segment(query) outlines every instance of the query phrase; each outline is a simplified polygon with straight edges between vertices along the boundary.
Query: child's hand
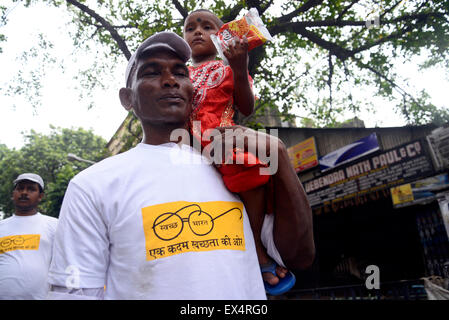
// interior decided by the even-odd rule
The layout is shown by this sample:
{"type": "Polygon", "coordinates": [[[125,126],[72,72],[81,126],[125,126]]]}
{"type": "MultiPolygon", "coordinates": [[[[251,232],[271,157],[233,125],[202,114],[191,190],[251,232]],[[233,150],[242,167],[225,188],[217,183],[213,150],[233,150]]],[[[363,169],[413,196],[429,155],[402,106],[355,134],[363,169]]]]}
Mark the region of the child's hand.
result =
{"type": "Polygon", "coordinates": [[[242,39],[236,37],[231,41],[227,50],[224,50],[224,54],[228,61],[230,66],[234,73],[238,73],[243,72],[246,76],[248,65],[248,40],[245,35],[242,39]]]}
{"type": "Polygon", "coordinates": [[[248,39],[244,36],[242,40],[235,36],[231,42],[227,50],[224,50],[224,54],[228,61],[233,73],[234,83],[234,104],[241,113],[246,116],[250,115],[253,111],[255,102],[253,93],[248,75],[248,39]]]}

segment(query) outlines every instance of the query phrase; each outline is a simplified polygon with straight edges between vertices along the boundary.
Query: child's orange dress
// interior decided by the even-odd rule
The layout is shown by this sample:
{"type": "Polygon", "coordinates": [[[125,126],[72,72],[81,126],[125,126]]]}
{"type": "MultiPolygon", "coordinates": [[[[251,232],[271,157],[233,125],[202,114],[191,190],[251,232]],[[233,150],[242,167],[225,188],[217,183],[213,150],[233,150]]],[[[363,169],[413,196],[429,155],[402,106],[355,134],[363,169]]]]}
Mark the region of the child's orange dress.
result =
{"type": "MultiPolygon", "coordinates": [[[[219,127],[236,125],[233,121],[234,111],[233,105],[234,85],[233,72],[230,66],[225,65],[222,61],[209,61],[197,67],[189,67],[190,77],[194,88],[193,109],[190,121],[192,133],[201,142],[203,149],[211,142],[200,138],[207,129],[211,129],[219,127]],[[201,121],[201,131],[193,125],[193,121],[201,121]]],[[[224,183],[229,190],[236,193],[247,191],[266,184],[269,181],[270,175],[260,175],[260,167],[267,167],[267,164],[263,163],[252,154],[247,152],[239,151],[234,149],[232,164],[226,164],[216,165],[223,178],[224,183]],[[238,158],[241,162],[243,157],[244,164],[236,164],[238,158]]],[[[252,86],[252,79],[248,74],[251,86],[252,86]]]]}

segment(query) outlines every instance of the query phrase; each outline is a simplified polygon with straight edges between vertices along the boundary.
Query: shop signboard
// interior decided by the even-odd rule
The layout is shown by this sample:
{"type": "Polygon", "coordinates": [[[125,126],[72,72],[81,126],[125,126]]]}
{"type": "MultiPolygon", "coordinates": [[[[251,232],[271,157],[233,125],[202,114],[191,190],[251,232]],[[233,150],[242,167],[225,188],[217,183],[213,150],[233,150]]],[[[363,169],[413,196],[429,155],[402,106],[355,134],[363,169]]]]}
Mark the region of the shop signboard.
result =
{"type": "Polygon", "coordinates": [[[391,187],[406,184],[431,175],[435,172],[433,166],[431,158],[425,150],[423,140],[416,140],[385,151],[380,152],[363,158],[358,161],[349,163],[324,173],[319,176],[307,181],[303,182],[303,184],[312,208],[316,208],[329,205],[333,206],[336,203],[363,196],[382,190],[388,192],[391,187]]]}
{"type": "Polygon", "coordinates": [[[449,177],[447,173],[438,175],[415,181],[407,184],[394,187],[390,189],[392,198],[393,205],[397,208],[412,205],[426,203],[435,200],[438,192],[444,189],[449,188],[449,177]]]}
{"type": "Polygon", "coordinates": [[[319,158],[319,163],[321,171],[323,172],[327,171],[344,164],[355,160],[379,150],[379,146],[376,133],[373,133],[368,136],[363,138],[343,147],[338,149],[319,158]]]}
{"type": "Polygon", "coordinates": [[[311,137],[287,149],[292,164],[294,168],[297,173],[314,167],[318,165],[318,157],[316,145],[314,137],[311,137]]]}
{"type": "Polygon", "coordinates": [[[409,203],[414,201],[414,197],[412,188],[411,184],[404,184],[406,185],[401,185],[390,189],[393,205],[400,205],[405,203],[409,203]]]}

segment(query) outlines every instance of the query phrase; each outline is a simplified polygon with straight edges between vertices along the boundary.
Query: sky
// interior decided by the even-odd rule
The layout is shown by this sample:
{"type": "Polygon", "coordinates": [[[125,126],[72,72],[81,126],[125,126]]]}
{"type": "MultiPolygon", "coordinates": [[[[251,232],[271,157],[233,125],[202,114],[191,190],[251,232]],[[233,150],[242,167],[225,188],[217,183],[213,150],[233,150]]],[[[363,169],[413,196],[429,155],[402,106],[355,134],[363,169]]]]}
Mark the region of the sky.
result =
{"type": "MultiPolygon", "coordinates": [[[[108,90],[96,90],[94,94],[95,106],[89,110],[86,102],[80,102],[73,78],[83,60],[91,61],[97,57],[93,54],[83,53],[83,57],[77,57],[78,61],[74,62],[71,53],[73,49],[72,41],[66,31],[65,21],[70,21],[60,10],[44,7],[28,9],[19,5],[9,13],[7,25],[0,27],[0,33],[7,35],[7,42],[1,43],[4,52],[0,54],[0,64],[2,68],[0,75],[0,86],[3,90],[8,86],[22,67],[18,59],[27,48],[36,44],[39,32],[43,33],[55,44],[54,52],[58,52],[58,57],[67,61],[64,74],[55,66],[46,68],[45,84],[42,89],[42,105],[34,109],[30,101],[19,96],[12,97],[4,95],[4,90],[0,91],[0,144],[5,144],[10,148],[18,149],[24,144],[22,132],[29,132],[31,128],[37,132],[45,134],[51,132],[50,125],[65,128],[77,128],[92,129],[94,133],[109,141],[127,115],[120,103],[118,95],[118,91],[124,81],[124,75],[126,67],[126,59],[122,58],[124,64],[111,71],[117,80],[113,82],[108,90]]],[[[31,67],[34,61],[29,61],[31,67]]]]}
{"type": "MultiPolygon", "coordinates": [[[[88,110],[86,101],[79,101],[79,91],[73,87],[77,84],[73,79],[81,66],[96,59],[96,54],[84,52],[78,53],[75,61],[72,55],[73,49],[72,41],[67,32],[66,21],[70,20],[62,10],[43,6],[33,6],[33,8],[24,8],[19,4],[8,14],[8,23],[4,26],[0,26],[0,33],[7,35],[7,41],[0,44],[4,51],[0,55],[0,64],[2,68],[0,74],[0,144],[5,144],[10,148],[20,149],[24,142],[22,133],[27,133],[32,129],[37,132],[46,134],[50,132],[50,125],[65,128],[77,128],[92,129],[94,133],[109,141],[128,113],[121,107],[117,92],[122,85],[126,64],[125,57],[122,64],[118,64],[111,72],[108,79],[114,79],[107,90],[98,89],[93,92],[95,106],[88,110]],[[36,108],[26,98],[18,96],[12,97],[5,95],[5,90],[17,75],[18,70],[25,68],[19,63],[21,54],[37,44],[38,33],[43,33],[55,45],[53,52],[57,53],[58,58],[65,61],[65,73],[61,72],[57,67],[43,66],[46,74],[42,91],[42,105],[36,108]]],[[[399,66],[401,74],[405,74],[417,91],[425,87],[435,105],[448,107],[446,93],[449,87],[449,81],[443,70],[434,68],[423,72],[418,71],[416,65],[423,58],[417,57],[413,63],[399,66]]],[[[391,105],[379,100],[376,104],[378,111],[377,115],[363,114],[358,117],[365,121],[365,127],[404,126],[405,121],[393,113],[391,105]]],[[[30,59],[25,69],[35,67],[35,61],[30,59]]],[[[364,96],[372,96],[368,90],[357,94],[364,96]]]]}

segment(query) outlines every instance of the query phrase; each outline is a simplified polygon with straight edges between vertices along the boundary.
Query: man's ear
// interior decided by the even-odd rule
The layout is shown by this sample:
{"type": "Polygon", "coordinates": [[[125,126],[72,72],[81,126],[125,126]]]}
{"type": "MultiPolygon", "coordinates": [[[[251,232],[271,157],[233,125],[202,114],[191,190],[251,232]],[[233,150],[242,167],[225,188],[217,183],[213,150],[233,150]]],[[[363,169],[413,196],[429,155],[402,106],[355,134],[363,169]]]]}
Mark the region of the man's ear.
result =
{"type": "Polygon", "coordinates": [[[128,111],[130,111],[132,108],[132,90],[129,88],[121,88],[119,91],[119,95],[122,106],[128,111]]]}

